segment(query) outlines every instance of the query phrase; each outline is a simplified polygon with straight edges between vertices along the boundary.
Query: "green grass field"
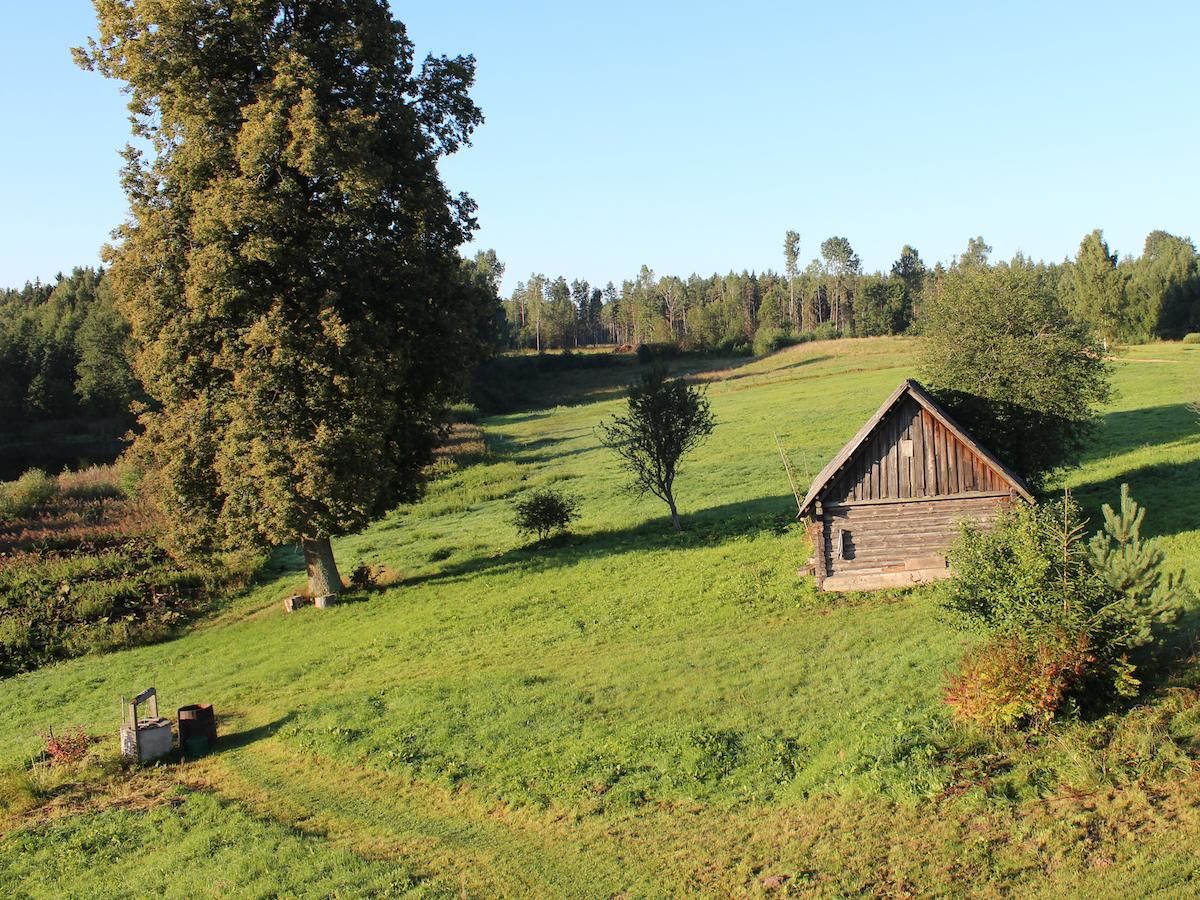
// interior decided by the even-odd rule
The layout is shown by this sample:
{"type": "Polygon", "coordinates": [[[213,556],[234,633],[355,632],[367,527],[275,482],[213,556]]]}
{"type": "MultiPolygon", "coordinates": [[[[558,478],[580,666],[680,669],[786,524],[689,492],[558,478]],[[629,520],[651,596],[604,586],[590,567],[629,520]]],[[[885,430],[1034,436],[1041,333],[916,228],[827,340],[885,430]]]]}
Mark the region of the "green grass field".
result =
{"type": "MultiPolygon", "coordinates": [[[[658,501],[634,501],[593,433],[635,368],[555,373],[545,395],[557,406],[484,420],[488,452],[435,482],[426,499],[335,545],[345,575],[358,560],[386,567],[387,588],[330,610],[283,614],[279,601],[302,583],[297,554],[281,552],[261,584],[180,640],[66,663],[0,682],[0,802],[9,810],[0,843],[0,891],[6,895],[378,895],[638,896],[760,894],[1194,894],[1200,877],[1200,679],[1190,615],[1163,657],[1142,671],[1148,688],[1140,703],[1095,720],[1062,725],[1042,739],[993,741],[952,728],[940,699],[945,673],[971,641],[942,617],[931,589],[852,596],[819,595],[798,573],[810,551],[772,438],[778,432],[803,478],[817,471],[911,369],[915,340],[894,338],[808,344],[764,359],[677,365],[707,383],[718,430],[686,465],[677,486],[686,532],[676,535],[658,501]],[[222,720],[219,753],[127,774],[112,764],[119,699],[153,683],[168,706],[211,701],[222,720]],[[510,502],[521,490],[551,483],[582,499],[575,533],[542,548],[524,548],[511,522],[510,502]],[[35,763],[44,729],[78,723],[100,736],[90,762],[63,773],[35,763]]],[[[1114,366],[1118,392],[1088,460],[1065,480],[1093,517],[1127,480],[1174,567],[1200,572],[1200,423],[1186,405],[1200,396],[1200,347],[1164,344],[1130,349],[1114,366]]]]}

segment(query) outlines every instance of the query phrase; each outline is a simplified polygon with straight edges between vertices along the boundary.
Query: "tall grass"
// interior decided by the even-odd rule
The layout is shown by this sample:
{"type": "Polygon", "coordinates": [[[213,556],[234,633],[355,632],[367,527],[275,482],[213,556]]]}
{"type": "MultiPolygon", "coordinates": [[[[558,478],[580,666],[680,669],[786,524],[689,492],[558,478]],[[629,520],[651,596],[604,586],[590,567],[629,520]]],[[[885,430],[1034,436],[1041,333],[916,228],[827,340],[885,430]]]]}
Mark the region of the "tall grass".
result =
{"type": "Polygon", "coordinates": [[[9,523],[26,516],[37,507],[47,502],[57,493],[58,487],[56,481],[42,470],[30,469],[13,482],[0,483],[0,523],[9,523]]]}

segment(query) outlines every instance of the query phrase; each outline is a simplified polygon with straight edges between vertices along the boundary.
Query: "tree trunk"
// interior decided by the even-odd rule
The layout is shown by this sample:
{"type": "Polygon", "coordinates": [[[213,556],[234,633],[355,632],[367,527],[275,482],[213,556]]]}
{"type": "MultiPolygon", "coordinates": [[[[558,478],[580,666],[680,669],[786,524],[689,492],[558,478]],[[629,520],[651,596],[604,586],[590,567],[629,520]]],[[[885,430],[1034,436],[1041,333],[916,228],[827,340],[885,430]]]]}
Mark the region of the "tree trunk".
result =
{"type": "Polygon", "coordinates": [[[681,532],[682,530],[681,522],[673,496],[674,495],[668,494],[667,500],[670,510],[672,520],[674,527],[677,532],[681,532]]]}
{"type": "Polygon", "coordinates": [[[309,593],[314,598],[323,596],[340,594],[342,590],[341,580],[331,546],[330,539],[326,537],[317,538],[303,537],[302,544],[307,572],[309,593]]]}

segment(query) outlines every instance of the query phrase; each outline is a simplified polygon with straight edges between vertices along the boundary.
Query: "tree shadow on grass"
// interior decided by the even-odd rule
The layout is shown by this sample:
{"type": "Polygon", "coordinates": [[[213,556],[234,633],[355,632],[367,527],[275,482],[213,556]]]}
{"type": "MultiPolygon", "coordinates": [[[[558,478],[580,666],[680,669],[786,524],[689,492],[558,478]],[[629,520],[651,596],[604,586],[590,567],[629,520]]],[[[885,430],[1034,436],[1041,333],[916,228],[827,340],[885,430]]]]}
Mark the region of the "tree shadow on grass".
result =
{"type": "Polygon", "coordinates": [[[1103,522],[1102,505],[1107,504],[1116,508],[1119,504],[1121,483],[1128,483],[1132,497],[1147,510],[1142,533],[1144,537],[1169,536],[1200,528],[1200,459],[1179,463],[1159,463],[1130,470],[1107,480],[1084,483],[1073,488],[1072,494],[1089,520],[1089,532],[1100,528],[1103,522]]]}
{"type": "Polygon", "coordinates": [[[1109,413],[1101,418],[1093,451],[1087,455],[1086,460],[1095,460],[1137,449],[1145,446],[1167,444],[1193,437],[1200,433],[1200,422],[1194,412],[1185,403],[1175,404],[1109,413]]]}
{"type": "Polygon", "coordinates": [[[795,521],[795,499],[790,494],[763,497],[711,507],[683,516],[684,531],[674,532],[668,515],[657,516],[626,529],[602,530],[579,534],[563,534],[547,541],[515,548],[496,554],[476,557],[444,567],[436,571],[399,580],[387,586],[415,586],[429,583],[470,579],[484,573],[498,574],[517,569],[532,573],[560,568],[597,555],[618,556],[627,553],[671,549],[677,550],[718,546],[727,542],[769,531],[781,534],[795,521]]]}
{"type": "MultiPolygon", "coordinates": [[[[721,369],[710,373],[713,377],[709,378],[699,377],[707,373],[699,372],[696,380],[716,384],[757,377],[769,380],[776,380],[780,374],[798,368],[834,359],[832,355],[818,355],[799,360],[785,365],[769,369],[752,372],[737,371],[732,374],[721,376],[721,369]]],[[[752,361],[769,358],[769,357],[755,357],[748,361],[752,361]]]]}
{"type": "Polygon", "coordinates": [[[1197,653],[1200,648],[1200,606],[1194,605],[1182,612],[1175,622],[1161,628],[1157,635],[1158,639],[1146,652],[1131,654],[1137,667],[1136,675],[1142,681],[1144,692],[1150,694],[1158,694],[1179,686],[1179,679],[1194,671],[1197,653]]]}
{"type": "MultiPolygon", "coordinates": [[[[292,721],[296,715],[294,711],[267,723],[254,727],[231,732],[220,730],[223,723],[222,718],[218,713],[218,737],[213,752],[218,753],[235,750],[274,735],[278,729],[292,721]]],[[[238,715],[230,717],[235,719],[242,718],[238,715]]]]}

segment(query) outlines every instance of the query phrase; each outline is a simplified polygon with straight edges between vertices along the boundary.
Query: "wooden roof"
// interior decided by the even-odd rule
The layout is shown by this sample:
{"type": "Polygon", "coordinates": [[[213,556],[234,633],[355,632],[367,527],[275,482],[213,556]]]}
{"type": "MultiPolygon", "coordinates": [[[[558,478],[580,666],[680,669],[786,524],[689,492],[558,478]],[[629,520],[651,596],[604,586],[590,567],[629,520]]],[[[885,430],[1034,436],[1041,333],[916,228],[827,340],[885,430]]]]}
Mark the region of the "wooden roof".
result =
{"type": "Polygon", "coordinates": [[[960,425],[914,380],[906,379],[884,402],[877,411],[821,471],[813,481],[801,506],[798,517],[807,515],[824,490],[854,457],[876,429],[905,397],[910,397],[981,458],[1014,490],[1028,501],[1033,500],[1030,489],[1022,479],[1001,462],[989,451],[980,445],[968,431],[960,425]]]}

